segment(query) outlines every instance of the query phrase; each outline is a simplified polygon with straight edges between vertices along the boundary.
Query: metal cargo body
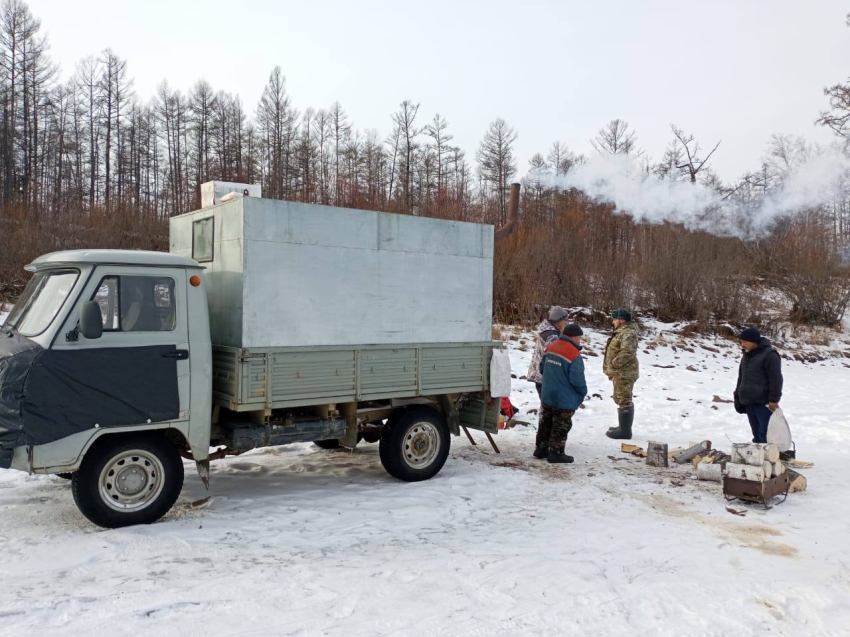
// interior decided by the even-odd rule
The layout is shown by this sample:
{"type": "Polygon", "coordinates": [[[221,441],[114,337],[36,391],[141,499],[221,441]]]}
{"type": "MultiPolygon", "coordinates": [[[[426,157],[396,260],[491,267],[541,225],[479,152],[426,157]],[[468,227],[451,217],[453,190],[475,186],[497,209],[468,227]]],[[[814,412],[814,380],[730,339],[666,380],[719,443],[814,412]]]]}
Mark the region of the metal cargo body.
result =
{"type": "Polygon", "coordinates": [[[238,348],[256,348],[469,343],[491,341],[492,303],[493,226],[253,198],[242,198],[171,219],[171,252],[194,258],[205,265],[213,344],[238,348]]]}
{"type": "Polygon", "coordinates": [[[489,366],[494,342],[463,344],[434,344],[405,347],[382,346],[242,349],[218,346],[213,347],[213,390],[215,403],[234,411],[251,411],[287,408],[326,403],[341,403],[482,391],[489,387],[489,366]]]}

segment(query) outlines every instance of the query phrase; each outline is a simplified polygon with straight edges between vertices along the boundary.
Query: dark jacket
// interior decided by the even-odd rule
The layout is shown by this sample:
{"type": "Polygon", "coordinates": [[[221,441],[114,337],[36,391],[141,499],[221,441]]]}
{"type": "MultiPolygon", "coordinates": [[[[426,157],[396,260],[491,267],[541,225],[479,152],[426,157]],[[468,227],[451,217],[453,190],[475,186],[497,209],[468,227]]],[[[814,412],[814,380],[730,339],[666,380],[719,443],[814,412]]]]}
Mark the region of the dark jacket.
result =
{"type": "Polygon", "coordinates": [[[751,405],[765,405],[769,403],[778,403],[781,399],[783,384],[783,378],[781,370],[781,358],[779,354],[771,345],[768,339],[763,337],[757,348],[749,352],[744,353],[741,360],[735,394],[736,403],[744,407],[751,405]]]}
{"type": "Polygon", "coordinates": [[[543,384],[541,398],[543,404],[556,409],[577,410],[582,403],[587,393],[583,358],[579,355],[581,347],[567,336],[563,335],[546,347],[540,366],[543,378],[543,384]]]}

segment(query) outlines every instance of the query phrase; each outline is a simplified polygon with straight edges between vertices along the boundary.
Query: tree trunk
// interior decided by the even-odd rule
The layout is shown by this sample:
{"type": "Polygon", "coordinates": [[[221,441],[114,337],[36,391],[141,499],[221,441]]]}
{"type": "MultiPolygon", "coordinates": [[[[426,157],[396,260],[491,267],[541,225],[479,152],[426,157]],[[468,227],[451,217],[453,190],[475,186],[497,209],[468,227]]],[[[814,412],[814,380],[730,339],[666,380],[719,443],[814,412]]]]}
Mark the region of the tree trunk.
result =
{"type": "Polygon", "coordinates": [[[740,464],[729,462],[726,467],[726,473],[727,477],[737,479],[758,482],[763,482],[770,478],[770,474],[765,475],[765,470],[764,466],[756,466],[748,464],[740,464]]]}
{"type": "Polygon", "coordinates": [[[805,476],[791,469],[786,468],[786,472],[790,482],[789,493],[794,493],[806,490],[807,486],[807,480],[805,476]]]}
{"type": "Polygon", "coordinates": [[[699,480],[720,482],[722,479],[722,468],[720,464],[708,463],[702,463],[697,466],[697,477],[699,480]]]}

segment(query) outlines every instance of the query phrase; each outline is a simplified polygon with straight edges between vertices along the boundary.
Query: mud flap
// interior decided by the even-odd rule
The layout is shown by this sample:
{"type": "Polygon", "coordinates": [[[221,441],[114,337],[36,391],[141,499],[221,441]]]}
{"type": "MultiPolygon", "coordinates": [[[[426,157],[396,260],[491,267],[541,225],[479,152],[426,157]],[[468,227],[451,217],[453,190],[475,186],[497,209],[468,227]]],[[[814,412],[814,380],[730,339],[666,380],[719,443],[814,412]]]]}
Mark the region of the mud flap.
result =
{"type": "Polygon", "coordinates": [[[446,418],[449,429],[452,435],[456,436],[460,436],[460,429],[459,412],[453,401],[446,395],[440,395],[439,398],[440,405],[446,418]]]}
{"type": "Polygon", "coordinates": [[[209,459],[202,460],[196,461],[196,468],[200,478],[208,491],[209,489],[210,463],[209,459]]]}

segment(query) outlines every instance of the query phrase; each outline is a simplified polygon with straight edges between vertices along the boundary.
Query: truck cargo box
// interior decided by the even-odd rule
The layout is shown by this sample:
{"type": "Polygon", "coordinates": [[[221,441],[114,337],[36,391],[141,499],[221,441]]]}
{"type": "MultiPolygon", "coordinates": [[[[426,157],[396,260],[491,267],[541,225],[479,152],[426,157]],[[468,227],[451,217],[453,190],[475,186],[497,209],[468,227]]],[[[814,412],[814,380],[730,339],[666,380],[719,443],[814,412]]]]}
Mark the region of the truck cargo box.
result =
{"type": "Polygon", "coordinates": [[[493,226],[247,197],[172,218],[170,252],[194,258],[206,267],[205,283],[210,309],[212,344],[240,348],[465,343],[491,341],[492,305],[493,226]]]}

